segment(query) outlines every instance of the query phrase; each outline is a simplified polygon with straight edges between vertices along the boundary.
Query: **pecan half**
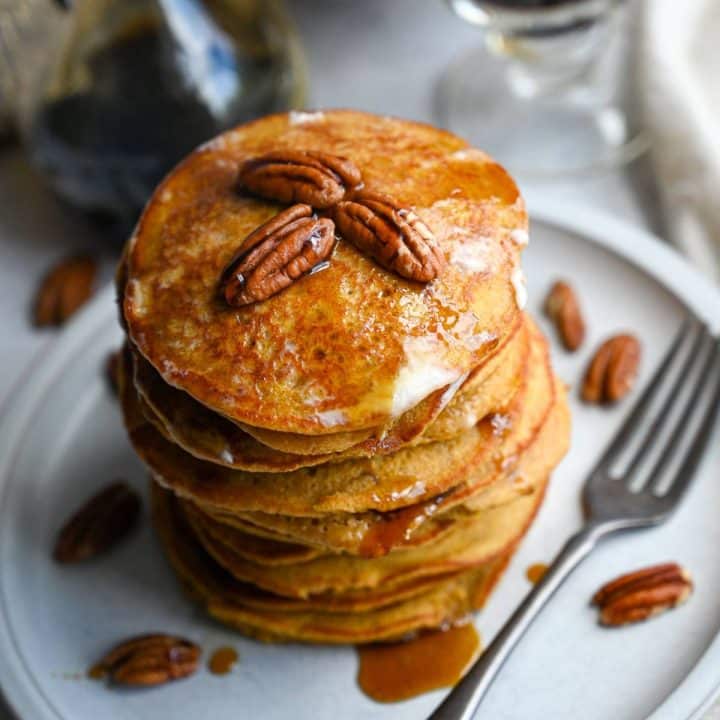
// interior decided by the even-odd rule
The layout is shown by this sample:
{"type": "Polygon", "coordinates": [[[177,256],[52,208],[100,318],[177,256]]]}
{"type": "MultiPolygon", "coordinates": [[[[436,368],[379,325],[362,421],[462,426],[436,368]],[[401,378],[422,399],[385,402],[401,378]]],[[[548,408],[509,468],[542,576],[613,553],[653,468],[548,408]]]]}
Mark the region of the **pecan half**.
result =
{"type": "Polygon", "coordinates": [[[346,240],[376,260],[379,264],[403,277],[420,282],[429,282],[437,276],[445,265],[445,258],[437,240],[430,230],[412,210],[403,206],[389,195],[368,191],[357,192],[350,200],[341,202],[334,208],[333,215],[339,234],[346,240]]]}
{"type": "Polygon", "coordinates": [[[221,290],[227,303],[232,306],[240,306],[263,300],[281,291],[302,276],[318,269],[322,262],[330,256],[335,242],[333,221],[327,218],[316,218],[310,205],[298,204],[284,210],[246,237],[236,254],[224,270],[221,279],[221,290]]]}
{"type": "Polygon", "coordinates": [[[342,200],[348,190],[352,190],[361,185],[362,180],[360,171],[351,161],[345,158],[317,151],[304,151],[282,150],[268,153],[249,160],[241,167],[238,178],[240,186],[261,197],[285,203],[306,203],[318,209],[329,207],[342,200]]]}
{"type": "Polygon", "coordinates": [[[586,373],[582,389],[582,397],[586,402],[599,404],[615,402],[620,399],[630,391],[637,376],[641,355],[641,349],[639,341],[633,336],[628,334],[620,334],[609,339],[600,346],[590,363],[586,373]]]}
{"type": "Polygon", "coordinates": [[[577,350],[582,343],[585,335],[585,325],[576,294],[570,285],[562,281],[558,281],[551,288],[546,299],[545,306],[546,313],[553,321],[564,347],[571,352],[577,350]]]}
{"type": "Polygon", "coordinates": [[[84,256],[66,258],[49,270],[36,291],[33,316],[35,325],[39,327],[62,324],[74,314],[90,297],[97,272],[97,264],[94,259],[84,256]]]}
{"type": "Polygon", "coordinates": [[[599,623],[609,626],[618,626],[647,619],[679,605],[687,599],[693,590],[693,582],[688,572],[676,563],[667,563],[639,570],[624,575],[604,585],[592,598],[592,603],[600,608],[599,623]]]}
{"type": "Polygon", "coordinates": [[[119,684],[151,686],[192,675],[197,669],[201,652],[198,646],[184,638],[161,634],[149,634],[132,638],[116,646],[88,671],[89,676],[96,679],[108,677],[112,681],[119,684]]]}
{"type": "Polygon", "coordinates": [[[116,397],[119,393],[119,375],[122,357],[121,356],[124,351],[123,347],[119,349],[109,352],[105,361],[105,376],[110,389],[116,397]]]}
{"type": "Polygon", "coordinates": [[[59,564],[75,563],[95,556],[108,550],[128,534],[137,523],[140,514],[141,502],[138,494],[124,482],[116,482],[107,487],[89,500],[68,520],[59,533],[54,550],[54,558],[59,564]]]}

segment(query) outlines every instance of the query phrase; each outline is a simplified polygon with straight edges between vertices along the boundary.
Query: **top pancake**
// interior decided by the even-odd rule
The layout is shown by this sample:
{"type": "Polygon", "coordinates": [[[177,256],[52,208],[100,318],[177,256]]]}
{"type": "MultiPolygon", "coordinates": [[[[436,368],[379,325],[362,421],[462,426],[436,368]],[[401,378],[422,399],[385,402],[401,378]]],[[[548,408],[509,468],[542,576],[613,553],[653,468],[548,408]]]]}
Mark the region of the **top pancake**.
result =
{"type": "Polygon", "coordinates": [[[518,312],[513,281],[528,219],[514,182],[501,167],[457,137],[424,125],[347,110],[305,115],[274,115],[234,129],[194,152],[163,181],[152,198],[127,249],[123,314],[132,342],[168,383],[189,393],[201,403],[239,423],[274,431],[314,435],[350,432],[386,424],[438,390],[452,385],[480,363],[514,326],[518,312]],[[377,265],[340,238],[326,270],[301,279],[271,299],[243,308],[230,308],[219,298],[218,283],[222,270],[248,234],[284,207],[237,191],[237,167],[248,158],[270,151],[289,148],[322,151],[351,158],[361,170],[366,188],[389,193],[414,210],[435,234],[449,263],[438,277],[427,285],[407,281],[377,265]]]}

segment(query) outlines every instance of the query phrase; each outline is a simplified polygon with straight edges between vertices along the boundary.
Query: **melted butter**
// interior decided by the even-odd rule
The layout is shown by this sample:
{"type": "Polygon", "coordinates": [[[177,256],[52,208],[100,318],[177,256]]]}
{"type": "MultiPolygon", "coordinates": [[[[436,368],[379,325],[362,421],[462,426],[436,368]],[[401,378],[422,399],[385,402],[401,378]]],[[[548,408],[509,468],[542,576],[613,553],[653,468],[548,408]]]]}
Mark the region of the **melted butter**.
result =
{"type": "Polygon", "coordinates": [[[394,702],[404,700],[440,688],[452,686],[460,680],[463,674],[481,650],[480,638],[472,623],[440,631],[426,633],[406,642],[358,647],[360,663],[357,682],[366,695],[380,702],[394,702]]]}
{"type": "Polygon", "coordinates": [[[510,233],[510,237],[513,242],[520,247],[526,247],[529,243],[529,235],[527,230],[521,228],[517,228],[510,233]]]}
{"type": "Polygon", "coordinates": [[[326,119],[324,113],[320,111],[312,112],[291,110],[289,114],[288,119],[290,125],[302,125],[312,123],[322,122],[326,119]]]}
{"type": "Polygon", "coordinates": [[[458,372],[437,362],[437,354],[436,343],[428,338],[420,337],[408,337],[405,342],[404,347],[406,362],[400,369],[395,381],[392,402],[392,416],[396,417],[407,411],[433,392],[441,388],[454,383],[458,380],[458,372]]]}
{"type": "Polygon", "coordinates": [[[526,570],[526,577],[533,585],[539,582],[543,577],[547,571],[548,567],[545,563],[537,563],[529,566],[526,570]]]}
{"type": "Polygon", "coordinates": [[[458,243],[453,249],[450,256],[450,262],[457,267],[467,272],[474,273],[480,273],[488,271],[488,262],[487,241],[481,242],[474,241],[472,242],[458,243]]]}
{"type": "Polygon", "coordinates": [[[315,413],[315,416],[322,426],[327,427],[331,427],[341,425],[345,423],[347,418],[346,413],[341,410],[328,410],[315,413]]]}
{"type": "Polygon", "coordinates": [[[208,667],[211,673],[217,675],[224,675],[230,673],[238,660],[239,656],[236,650],[231,647],[222,647],[214,651],[208,662],[208,667]]]}
{"type": "Polygon", "coordinates": [[[493,429],[493,434],[496,436],[501,437],[511,430],[513,425],[511,416],[506,414],[498,413],[491,416],[491,425],[493,429]]]}
{"type": "Polygon", "coordinates": [[[522,311],[525,307],[528,299],[528,295],[525,276],[521,268],[517,267],[513,272],[511,276],[511,282],[513,286],[517,306],[522,311]]]}

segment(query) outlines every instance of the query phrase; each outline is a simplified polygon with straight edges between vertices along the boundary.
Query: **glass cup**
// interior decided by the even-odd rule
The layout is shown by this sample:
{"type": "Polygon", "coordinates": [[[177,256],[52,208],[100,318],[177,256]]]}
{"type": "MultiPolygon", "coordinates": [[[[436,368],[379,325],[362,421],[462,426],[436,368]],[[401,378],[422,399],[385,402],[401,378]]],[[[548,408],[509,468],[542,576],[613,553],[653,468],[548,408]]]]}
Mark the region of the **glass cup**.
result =
{"type": "Polygon", "coordinates": [[[634,117],[629,84],[632,74],[628,72],[627,9],[623,0],[446,0],[457,15],[483,30],[484,44],[459,58],[447,69],[438,87],[437,108],[438,122],[486,151],[522,178],[548,178],[615,167],[631,160],[647,149],[648,141],[634,117]]]}

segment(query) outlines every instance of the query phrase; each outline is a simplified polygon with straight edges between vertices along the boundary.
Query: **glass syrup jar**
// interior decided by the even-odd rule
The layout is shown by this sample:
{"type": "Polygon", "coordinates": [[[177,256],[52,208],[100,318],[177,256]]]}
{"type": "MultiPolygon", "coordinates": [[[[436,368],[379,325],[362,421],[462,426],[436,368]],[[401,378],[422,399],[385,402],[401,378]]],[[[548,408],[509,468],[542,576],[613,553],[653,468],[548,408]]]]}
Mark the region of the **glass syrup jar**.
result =
{"type": "Polygon", "coordinates": [[[272,0],[76,0],[66,1],[67,15],[62,38],[38,74],[22,122],[22,132],[31,157],[61,197],[90,214],[117,220],[125,228],[132,224],[157,183],[190,150],[225,129],[262,115],[301,106],[305,89],[305,69],[299,42],[279,3],[272,0]]]}

